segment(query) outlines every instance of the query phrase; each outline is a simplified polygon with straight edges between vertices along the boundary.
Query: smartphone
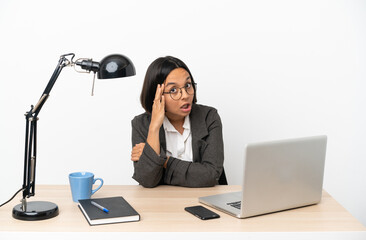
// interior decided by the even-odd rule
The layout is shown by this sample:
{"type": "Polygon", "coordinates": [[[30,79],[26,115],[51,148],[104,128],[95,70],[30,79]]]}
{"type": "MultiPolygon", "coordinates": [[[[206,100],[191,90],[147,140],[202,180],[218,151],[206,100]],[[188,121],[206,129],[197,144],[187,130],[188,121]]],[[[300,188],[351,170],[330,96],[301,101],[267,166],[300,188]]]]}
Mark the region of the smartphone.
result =
{"type": "Polygon", "coordinates": [[[198,205],[196,206],[186,207],[185,210],[190,213],[199,218],[203,220],[213,219],[215,218],[219,218],[220,216],[216,213],[202,206],[198,205]]]}

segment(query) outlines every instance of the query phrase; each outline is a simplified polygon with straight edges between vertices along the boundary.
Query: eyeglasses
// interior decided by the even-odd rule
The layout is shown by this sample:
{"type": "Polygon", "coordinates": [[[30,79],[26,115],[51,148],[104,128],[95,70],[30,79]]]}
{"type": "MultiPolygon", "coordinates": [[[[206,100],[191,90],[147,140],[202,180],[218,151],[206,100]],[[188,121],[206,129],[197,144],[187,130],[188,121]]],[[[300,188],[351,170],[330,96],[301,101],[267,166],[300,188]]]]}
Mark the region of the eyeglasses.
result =
{"type": "MultiPolygon", "coordinates": [[[[170,94],[170,96],[173,100],[177,100],[181,99],[182,95],[182,88],[184,88],[187,94],[189,95],[193,95],[194,93],[194,88],[192,83],[186,83],[184,87],[178,88],[177,87],[173,87],[167,92],[162,92],[165,94],[170,94]]],[[[195,88],[197,84],[195,82],[194,84],[195,88]]]]}

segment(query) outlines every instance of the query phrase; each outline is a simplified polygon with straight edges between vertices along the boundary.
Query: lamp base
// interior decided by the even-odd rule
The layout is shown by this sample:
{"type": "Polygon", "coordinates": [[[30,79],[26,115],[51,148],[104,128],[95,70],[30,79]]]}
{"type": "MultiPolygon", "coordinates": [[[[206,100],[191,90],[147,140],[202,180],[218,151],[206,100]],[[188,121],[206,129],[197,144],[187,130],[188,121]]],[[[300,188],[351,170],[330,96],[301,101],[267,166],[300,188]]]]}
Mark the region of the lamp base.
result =
{"type": "Polygon", "coordinates": [[[30,202],[27,202],[26,212],[22,210],[22,204],[19,204],[14,207],[12,212],[12,216],[17,219],[21,220],[32,221],[42,220],[51,218],[55,217],[59,214],[59,210],[57,205],[51,202],[41,201],[34,201],[30,202]]]}

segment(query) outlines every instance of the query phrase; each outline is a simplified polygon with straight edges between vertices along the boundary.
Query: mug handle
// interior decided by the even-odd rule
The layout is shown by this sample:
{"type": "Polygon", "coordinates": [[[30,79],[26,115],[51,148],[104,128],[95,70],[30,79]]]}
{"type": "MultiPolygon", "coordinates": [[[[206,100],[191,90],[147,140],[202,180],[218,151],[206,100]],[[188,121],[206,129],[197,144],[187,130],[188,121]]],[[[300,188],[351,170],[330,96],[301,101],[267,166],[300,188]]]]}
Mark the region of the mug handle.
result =
{"type": "Polygon", "coordinates": [[[101,183],[96,189],[92,190],[91,196],[92,195],[96,192],[102,187],[104,183],[103,179],[99,178],[95,178],[97,179],[94,179],[93,184],[95,184],[95,183],[98,179],[101,183]]]}

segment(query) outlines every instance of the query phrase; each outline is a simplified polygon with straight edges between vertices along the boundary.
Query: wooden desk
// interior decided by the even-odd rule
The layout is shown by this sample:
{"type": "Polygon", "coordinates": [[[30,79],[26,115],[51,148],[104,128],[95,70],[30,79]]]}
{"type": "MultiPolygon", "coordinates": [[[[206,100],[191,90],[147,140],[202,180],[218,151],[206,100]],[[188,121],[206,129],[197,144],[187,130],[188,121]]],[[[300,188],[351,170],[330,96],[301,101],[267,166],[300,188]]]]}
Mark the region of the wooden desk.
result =
{"type": "Polygon", "coordinates": [[[59,216],[48,220],[38,221],[22,221],[12,218],[12,209],[19,201],[20,193],[17,198],[0,209],[0,231],[15,231],[79,232],[129,232],[133,231],[146,232],[220,232],[224,231],[235,232],[304,232],[309,231],[313,232],[324,231],[366,231],[365,227],[359,222],[327,193],[324,191],[321,203],[307,207],[244,219],[238,219],[214,209],[222,218],[203,221],[186,212],[183,207],[199,204],[197,197],[234,191],[240,191],[240,186],[218,186],[211,188],[188,188],[169,186],[160,186],[156,188],[150,189],[139,186],[104,186],[92,197],[97,198],[101,197],[122,196],[141,214],[141,221],[135,222],[93,226],[89,225],[75,203],[72,200],[69,185],[37,185],[36,196],[30,200],[37,200],[50,201],[58,204],[60,211],[59,216]]]}

